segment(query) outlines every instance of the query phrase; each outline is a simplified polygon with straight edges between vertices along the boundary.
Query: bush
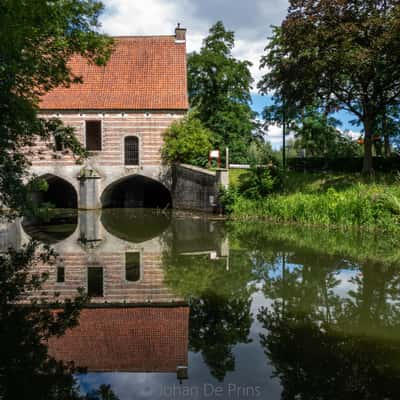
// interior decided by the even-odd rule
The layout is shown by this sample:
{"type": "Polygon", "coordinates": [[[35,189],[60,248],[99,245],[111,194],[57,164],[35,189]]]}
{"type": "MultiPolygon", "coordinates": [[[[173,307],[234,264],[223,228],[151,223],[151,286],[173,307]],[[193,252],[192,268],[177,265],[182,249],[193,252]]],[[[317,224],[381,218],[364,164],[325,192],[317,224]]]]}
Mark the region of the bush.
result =
{"type": "Polygon", "coordinates": [[[267,196],[277,190],[280,185],[280,183],[278,179],[278,175],[272,177],[272,168],[260,167],[252,167],[247,173],[243,174],[240,178],[238,189],[240,194],[249,199],[257,200],[267,196]]]}
{"type": "Polygon", "coordinates": [[[197,166],[203,167],[207,165],[209,151],[213,148],[212,136],[212,132],[203,126],[200,120],[196,118],[196,114],[192,112],[187,115],[184,119],[175,122],[170,126],[165,135],[165,143],[162,152],[163,161],[168,164],[179,163],[185,163],[197,166]]]}
{"type": "MultiPolygon", "coordinates": [[[[362,157],[346,157],[332,158],[311,157],[307,158],[290,158],[287,160],[288,168],[293,171],[302,172],[321,172],[325,171],[334,172],[343,172],[356,173],[362,171],[363,161],[362,157]]],[[[374,170],[380,172],[391,172],[400,170],[400,157],[396,156],[390,158],[374,157],[373,162],[374,170]]]]}
{"type": "Polygon", "coordinates": [[[239,194],[237,189],[235,186],[231,186],[228,190],[222,187],[219,188],[219,204],[221,205],[223,214],[228,214],[228,215],[232,213],[234,208],[235,203],[237,202],[239,198],[239,194]]]}
{"type": "Polygon", "coordinates": [[[241,197],[237,200],[232,208],[233,215],[237,217],[263,217],[281,223],[298,223],[303,225],[326,226],[334,226],[364,228],[369,230],[398,231],[400,219],[400,190],[395,187],[381,187],[374,185],[359,184],[340,192],[332,188],[322,193],[296,193],[288,195],[272,195],[266,198],[258,200],[252,200],[241,197]]]}

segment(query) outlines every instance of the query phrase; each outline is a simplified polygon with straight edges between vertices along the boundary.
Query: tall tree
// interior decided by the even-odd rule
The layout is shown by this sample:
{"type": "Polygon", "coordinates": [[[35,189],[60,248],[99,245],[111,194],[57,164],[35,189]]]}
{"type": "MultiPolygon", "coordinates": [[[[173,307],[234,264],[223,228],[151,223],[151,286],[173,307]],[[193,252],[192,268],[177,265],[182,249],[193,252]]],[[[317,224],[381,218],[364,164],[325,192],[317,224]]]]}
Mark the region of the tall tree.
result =
{"type": "Polygon", "coordinates": [[[262,59],[262,66],[269,69],[259,84],[261,92],[275,91],[277,97],[285,98],[292,103],[303,106],[316,102],[323,105],[329,111],[341,108],[353,113],[364,126],[364,160],[363,171],[370,174],[373,170],[372,159],[373,137],[379,115],[389,106],[394,106],[400,103],[400,35],[400,3],[394,0],[377,0],[369,1],[347,0],[291,0],[287,16],[280,27],[274,27],[273,35],[266,49],[267,53],[262,59]]]}
{"type": "Polygon", "coordinates": [[[82,151],[72,129],[63,127],[59,120],[46,121],[38,117],[40,95],[59,85],[67,85],[81,80],[80,76],[73,76],[67,63],[73,54],[80,54],[92,62],[100,65],[104,64],[111,50],[111,40],[97,32],[99,27],[98,18],[103,6],[100,2],[93,0],[66,0],[62,1],[52,0],[47,1],[33,0],[0,0],[0,204],[7,207],[23,212],[28,204],[27,188],[24,184],[28,177],[27,172],[29,164],[24,150],[39,138],[48,141],[54,136],[67,147],[83,156],[82,151]]]}
{"type": "Polygon", "coordinates": [[[234,46],[234,33],[225,29],[223,23],[219,20],[210,30],[199,53],[195,52],[190,54],[188,58],[188,77],[190,104],[198,109],[200,119],[204,125],[216,134],[216,144],[221,148],[230,147],[232,161],[241,162],[245,161],[248,147],[253,138],[253,132],[256,128],[255,115],[249,104],[251,100],[250,91],[253,80],[249,68],[252,64],[248,61],[241,61],[232,57],[232,50],[234,46]]]}

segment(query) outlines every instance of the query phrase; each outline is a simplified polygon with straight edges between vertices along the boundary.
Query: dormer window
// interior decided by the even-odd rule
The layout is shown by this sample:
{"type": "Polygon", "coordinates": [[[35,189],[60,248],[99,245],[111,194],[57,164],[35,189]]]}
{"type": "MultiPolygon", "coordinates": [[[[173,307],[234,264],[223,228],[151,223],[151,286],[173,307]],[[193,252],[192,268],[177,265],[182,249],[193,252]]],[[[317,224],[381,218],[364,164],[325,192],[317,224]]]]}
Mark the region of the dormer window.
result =
{"type": "Polygon", "coordinates": [[[91,151],[101,151],[102,149],[102,124],[100,120],[87,120],[86,123],[85,137],[86,141],[86,150],[91,151]]]}

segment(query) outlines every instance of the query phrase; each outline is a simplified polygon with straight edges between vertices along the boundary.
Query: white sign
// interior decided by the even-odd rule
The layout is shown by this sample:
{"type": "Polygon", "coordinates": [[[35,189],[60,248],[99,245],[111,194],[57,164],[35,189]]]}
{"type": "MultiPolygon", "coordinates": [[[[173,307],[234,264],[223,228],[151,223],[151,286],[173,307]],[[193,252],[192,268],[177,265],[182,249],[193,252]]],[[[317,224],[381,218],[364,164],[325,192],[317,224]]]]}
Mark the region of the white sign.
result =
{"type": "Polygon", "coordinates": [[[219,150],[213,150],[211,151],[210,152],[210,158],[219,159],[220,155],[220,154],[219,150]]]}

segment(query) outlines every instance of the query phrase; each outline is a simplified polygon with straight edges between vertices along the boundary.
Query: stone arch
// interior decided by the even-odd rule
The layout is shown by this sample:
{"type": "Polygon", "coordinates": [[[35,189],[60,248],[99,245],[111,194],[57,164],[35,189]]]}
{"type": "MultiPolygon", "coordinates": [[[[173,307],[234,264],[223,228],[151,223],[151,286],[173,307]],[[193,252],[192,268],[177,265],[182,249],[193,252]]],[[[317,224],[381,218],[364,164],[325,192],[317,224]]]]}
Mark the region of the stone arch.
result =
{"type": "Polygon", "coordinates": [[[163,209],[172,207],[172,200],[170,192],[162,183],[158,181],[139,174],[127,176],[112,183],[105,188],[101,196],[101,202],[102,208],[158,208],[163,209]]]}
{"type": "Polygon", "coordinates": [[[78,194],[76,188],[69,181],[62,177],[49,173],[40,176],[40,179],[44,179],[47,183],[48,187],[46,191],[33,191],[31,194],[34,204],[39,205],[43,203],[50,203],[56,208],[69,208],[74,209],[78,208],[78,194]]]}

